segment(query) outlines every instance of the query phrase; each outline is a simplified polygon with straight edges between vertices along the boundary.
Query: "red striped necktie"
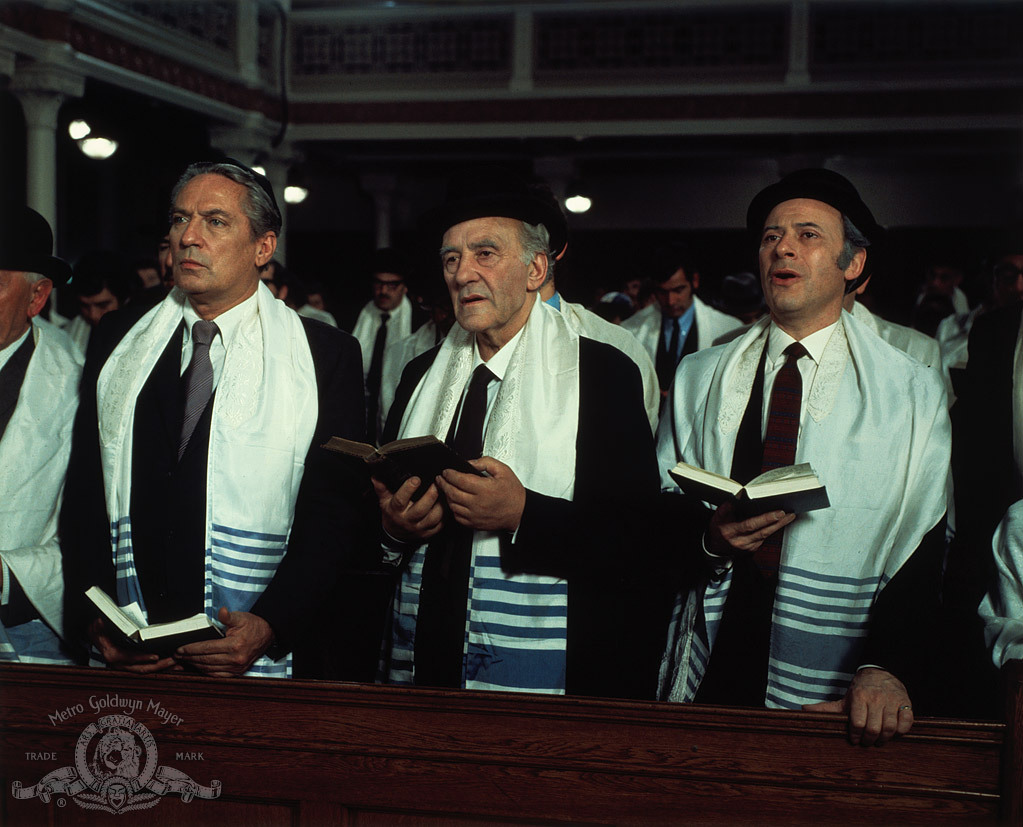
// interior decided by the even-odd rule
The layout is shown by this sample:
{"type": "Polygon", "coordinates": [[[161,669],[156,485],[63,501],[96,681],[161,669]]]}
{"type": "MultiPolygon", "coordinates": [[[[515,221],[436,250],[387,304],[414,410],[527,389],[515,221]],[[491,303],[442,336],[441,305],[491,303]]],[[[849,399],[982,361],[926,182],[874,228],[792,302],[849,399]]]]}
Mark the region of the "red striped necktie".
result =
{"type": "MultiPolygon", "coordinates": [[[[802,394],[802,380],[797,361],[808,353],[801,343],[795,342],[785,349],[786,361],[774,379],[767,427],[764,439],[761,472],[794,464],[798,436],[802,394]]],[[[777,576],[784,528],[769,536],[755,553],[754,559],[764,576],[771,579],[777,576]]]]}

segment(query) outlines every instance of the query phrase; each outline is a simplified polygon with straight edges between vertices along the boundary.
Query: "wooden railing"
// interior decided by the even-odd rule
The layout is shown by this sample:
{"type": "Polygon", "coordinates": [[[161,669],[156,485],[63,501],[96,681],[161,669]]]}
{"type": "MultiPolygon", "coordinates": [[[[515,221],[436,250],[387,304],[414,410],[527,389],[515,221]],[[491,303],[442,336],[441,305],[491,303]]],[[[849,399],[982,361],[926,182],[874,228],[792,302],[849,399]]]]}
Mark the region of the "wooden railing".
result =
{"type": "Polygon", "coordinates": [[[846,740],[844,719],[838,715],[490,693],[437,691],[351,684],[247,679],[223,680],[173,675],[142,677],[99,670],[7,665],[0,668],[0,812],[4,824],[172,824],[351,825],[512,823],[516,824],[819,823],[1023,822],[1023,664],[1017,661],[1007,673],[1007,715],[1005,723],[921,719],[910,734],[881,748],[853,747],[846,740]],[[112,787],[96,757],[104,737],[116,727],[125,738],[107,757],[108,770],[119,765],[124,788],[112,787]],[[127,762],[133,747],[140,760],[135,770],[127,762]],[[77,778],[82,789],[62,789],[77,778]],[[50,792],[37,786],[49,777],[50,792]]]}

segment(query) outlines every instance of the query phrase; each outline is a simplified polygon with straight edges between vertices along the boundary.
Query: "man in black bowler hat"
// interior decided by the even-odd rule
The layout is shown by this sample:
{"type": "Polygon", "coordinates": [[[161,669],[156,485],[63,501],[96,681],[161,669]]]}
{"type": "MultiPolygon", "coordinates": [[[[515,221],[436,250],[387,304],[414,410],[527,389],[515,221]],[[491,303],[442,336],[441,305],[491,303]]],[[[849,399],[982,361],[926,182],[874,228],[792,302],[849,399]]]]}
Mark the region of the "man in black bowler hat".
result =
{"type": "Polygon", "coordinates": [[[120,311],[102,319],[84,371],[85,403],[77,418],[65,513],[65,572],[78,630],[112,667],[144,672],[186,668],[212,675],[291,676],[293,650],[319,632],[310,621],[336,581],[346,556],[354,551],[359,482],[318,447],[331,436],[361,437],[364,425],[359,349],[353,337],[321,323],[300,318],[261,283],[260,274],[273,257],[282,220],[268,180],[239,163],[229,161],[192,164],[171,192],[170,237],[175,287],[156,308],[120,311]],[[101,585],[121,606],[138,603],[150,623],[177,620],[201,611],[224,626],[224,638],[190,644],[163,658],[129,651],[83,605],[81,594],[90,585],[101,585]]]}
{"type": "Polygon", "coordinates": [[[63,620],[61,558],[57,534],[57,519],[68,460],[72,424],[77,406],[81,357],[64,332],[38,317],[54,286],[66,284],[71,272],[67,264],[52,255],[52,234],[46,219],[27,207],[16,207],[0,215],[0,660],[67,664],[72,662],[61,643],[63,620]]]}
{"type": "Polygon", "coordinates": [[[448,471],[435,479],[410,479],[394,494],[376,484],[383,517],[385,557],[402,572],[395,596],[384,677],[391,682],[418,685],[652,698],[669,605],[651,598],[651,589],[620,540],[607,531],[582,544],[579,531],[592,531],[599,515],[657,495],[657,476],[640,375],[635,363],[614,347],[578,335],[559,312],[537,298],[556,248],[549,229],[562,223],[551,202],[537,196],[525,181],[501,169],[482,176],[467,170],[450,187],[447,201],[423,220],[424,230],[439,252],[439,264],[458,320],[441,344],[413,360],[405,369],[388,417],[384,440],[433,433],[471,461],[482,476],[448,471]],[[426,493],[412,500],[419,485],[426,493]]]}
{"type": "Polygon", "coordinates": [[[895,349],[843,309],[843,297],[860,284],[881,229],[851,183],[832,170],[810,169],[792,173],[761,191],[748,207],[747,226],[759,252],[760,277],[770,313],[733,342],[689,357],[681,363],[672,395],[672,417],[661,417],[658,450],[662,470],[681,460],[745,483],[767,470],[809,462],[828,492],[830,507],[798,514],[775,511],[745,518],[733,502],[722,504],[710,519],[703,540],[704,576],[681,597],[662,668],[662,697],[671,700],[846,712],[853,743],[877,744],[912,727],[914,702],[923,707],[928,687],[929,646],[935,640],[951,441],[944,392],[938,373],[895,349]]]}

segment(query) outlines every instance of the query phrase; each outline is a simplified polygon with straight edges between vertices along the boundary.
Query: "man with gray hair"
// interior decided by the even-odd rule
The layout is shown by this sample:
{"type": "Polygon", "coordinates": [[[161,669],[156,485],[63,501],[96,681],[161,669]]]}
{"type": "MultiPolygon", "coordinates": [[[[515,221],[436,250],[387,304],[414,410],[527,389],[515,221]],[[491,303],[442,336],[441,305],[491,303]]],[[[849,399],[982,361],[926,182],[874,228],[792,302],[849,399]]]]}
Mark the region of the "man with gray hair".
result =
{"type": "Polygon", "coordinates": [[[411,478],[395,492],[376,482],[382,514],[386,560],[401,574],[395,593],[383,678],[399,684],[652,698],[658,655],[667,621],[668,600],[654,600],[645,573],[629,559],[624,544],[605,534],[587,543],[576,542],[581,528],[599,524],[599,515],[657,496],[657,475],[639,370],[620,350],[577,333],[563,315],[537,298],[552,255],[547,225],[558,221],[550,205],[513,175],[496,173],[456,178],[446,202],[423,222],[440,249],[440,264],[458,322],[440,345],[413,360],[406,368],[389,413],[384,439],[435,434],[471,462],[480,475],[447,470],[434,479],[411,478]]]}
{"type": "Polygon", "coordinates": [[[156,308],[114,313],[99,326],[83,379],[85,402],[77,418],[64,519],[75,541],[65,547],[65,573],[80,632],[110,666],[142,673],[185,668],[213,675],[291,676],[293,648],[317,631],[309,623],[337,579],[343,560],[354,551],[359,481],[318,447],[333,435],[359,439],[364,427],[359,349],[353,338],[324,324],[302,318],[274,298],[259,278],[275,251],[282,220],[268,180],[238,163],[228,161],[190,165],[172,192],[170,237],[175,288],[156,308]],[[127,650],[103,623],[83,607],[83,590],[100,585],[123,606],[138,602],[149,623],[178,620],[201,611],[224,626],[226,637],[182,646],[167,658],[127,650]]]}
{"type": "Polygon", "coordinates": [[[52,256],[52,234],[46,220],[35,211],[21,206],[0,217],[0,579],[0,660],[67,664],[72,662],[61,643],[63,620],[61,560],[57,534],[57,520],[68,461],[72,423],[78,403],[78,386],[82,358],[65,333],[38,317],[54,285],[64,285],[72,272],[65,262],[52,256]]]}

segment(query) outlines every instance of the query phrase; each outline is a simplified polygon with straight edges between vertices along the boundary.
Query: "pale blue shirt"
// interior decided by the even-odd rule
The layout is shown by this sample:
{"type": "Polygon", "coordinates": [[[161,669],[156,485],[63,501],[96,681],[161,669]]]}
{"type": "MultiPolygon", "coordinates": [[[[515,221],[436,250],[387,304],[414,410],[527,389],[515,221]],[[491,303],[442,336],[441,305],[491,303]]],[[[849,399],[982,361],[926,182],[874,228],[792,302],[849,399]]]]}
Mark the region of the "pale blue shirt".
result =
{"type": "Polygon", "coordinates": [[[693,302],[685,312],[677,319],[670,317],[662,317],[662,327],[665,345],[665,349],[669,348],[672,340],[673,332],[676,321],[679,327],[679,335],[677,349],[673,356],[676,363],[680,360],[681,354],[695,318],[695,302],[693,302]]]}

